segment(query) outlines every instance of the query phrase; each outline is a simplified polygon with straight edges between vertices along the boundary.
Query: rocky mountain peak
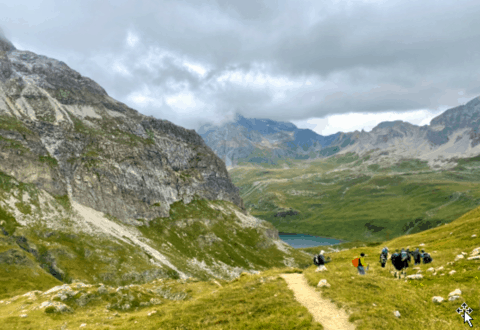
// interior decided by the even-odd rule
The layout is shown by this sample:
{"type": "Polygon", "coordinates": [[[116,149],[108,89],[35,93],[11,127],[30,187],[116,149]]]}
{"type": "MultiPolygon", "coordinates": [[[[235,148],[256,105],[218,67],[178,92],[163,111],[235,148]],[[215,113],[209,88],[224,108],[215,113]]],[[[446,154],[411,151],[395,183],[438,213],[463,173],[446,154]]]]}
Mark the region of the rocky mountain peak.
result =
{"type": "Polygon", "coordinates": [[[2,30],[0,28],[0,51],[4,51],[6,52],[14,50],[16,50],[15,46],[5,37],[2,30]]]}

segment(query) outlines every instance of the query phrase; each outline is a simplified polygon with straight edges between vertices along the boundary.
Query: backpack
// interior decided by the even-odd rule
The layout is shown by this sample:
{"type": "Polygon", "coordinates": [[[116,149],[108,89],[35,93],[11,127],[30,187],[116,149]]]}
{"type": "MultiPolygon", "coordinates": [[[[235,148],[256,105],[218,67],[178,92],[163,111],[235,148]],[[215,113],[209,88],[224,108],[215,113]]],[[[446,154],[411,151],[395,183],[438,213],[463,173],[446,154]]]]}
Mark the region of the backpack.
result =
{"type": "Polygon", "coordinates": [[[359,263],[359,259],[361,258],[356,257],[358,258],[353,259],[352,262],[352,263],[354,267],[358,267],[359,263]]]}
{"type": "Polygon", "coordinates": [[[423,262],[424,260],[424,264],[426,264],[432,262],[432,260],[431,256],[427,253],[425,253],[424,255],[423,262]]]}
{"type": "Polygon", "coordinates": [[[317,266],[324,265],[325,263],[325,257],[322,255],[318,255],[313,258],[314,265],[315,264],[317,266]]]}
{"type": "Polygon", "coordinates": [[[406,261],[408,257],[408,255],[406,251],[402,251],[401,254],[401,259],[402,261],[406,261]]]}

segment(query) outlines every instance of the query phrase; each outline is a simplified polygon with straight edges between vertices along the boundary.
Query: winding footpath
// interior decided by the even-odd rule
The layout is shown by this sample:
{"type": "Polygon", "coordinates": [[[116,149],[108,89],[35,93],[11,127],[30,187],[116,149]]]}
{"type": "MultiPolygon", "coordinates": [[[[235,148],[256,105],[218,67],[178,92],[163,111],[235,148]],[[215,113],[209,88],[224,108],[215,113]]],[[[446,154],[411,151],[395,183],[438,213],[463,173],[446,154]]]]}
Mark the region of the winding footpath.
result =
{"type": "Polygon", "coordinates": [[[289,289],[294,292],[295,299],[308,309],[308,310],[312,315],[315,321],[321,324],[325,330],[355,330],[355,326],[349,322],[347,313],[342,309],[337,308],[337,306],[326,299],[323,299],[318,292],[316,292],[314,288],[309,285],[303,275],[304,274],[283,274],[281,275],[287,283],[289,289]]]}

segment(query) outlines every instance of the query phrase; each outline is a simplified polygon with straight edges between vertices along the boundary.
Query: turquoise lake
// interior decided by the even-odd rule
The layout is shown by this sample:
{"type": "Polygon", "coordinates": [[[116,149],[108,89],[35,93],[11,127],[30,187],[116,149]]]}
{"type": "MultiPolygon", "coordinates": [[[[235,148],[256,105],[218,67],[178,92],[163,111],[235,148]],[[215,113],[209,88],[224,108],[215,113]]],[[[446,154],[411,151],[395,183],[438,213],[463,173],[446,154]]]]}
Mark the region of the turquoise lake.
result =
{"type": "Polygon", "coordinates": [[[314,236],[303,234],[299,234],[279,233],[279,237],[285,242],[294,248],[302,248],[313,247],[323,245],[331,245],[344,242],[344,241],[339,240],[332,238],[314,236]]]}

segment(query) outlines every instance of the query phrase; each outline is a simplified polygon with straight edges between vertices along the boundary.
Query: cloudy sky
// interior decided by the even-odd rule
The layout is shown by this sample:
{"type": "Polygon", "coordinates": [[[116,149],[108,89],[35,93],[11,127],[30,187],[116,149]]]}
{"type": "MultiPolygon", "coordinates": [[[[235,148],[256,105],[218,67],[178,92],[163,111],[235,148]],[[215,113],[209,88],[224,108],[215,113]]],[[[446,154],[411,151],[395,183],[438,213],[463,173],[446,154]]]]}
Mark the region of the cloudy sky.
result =
{"type": "Polygon", "coordinates": [[[449,108],[464,103],[480,94],[480,6],[478,1],[422,0],[271,0],[181,0],[163,1],[117,0],[113,1],[91,0],[74,1],[36,0],[1,0],[0,25],[18,49],[31,51],[64,61],[72,68],[98,82],[110,95],[144,114],[171,121],[182,126],[195,129],[205,123],[219,123],[231,119],[236,112],[246,117],[291,121],[301,127],[310,128],[323,135],[364,129],[368,131],[381,121],[401,119],[418,125],[428,124],[432,118],[449,108]]]}

